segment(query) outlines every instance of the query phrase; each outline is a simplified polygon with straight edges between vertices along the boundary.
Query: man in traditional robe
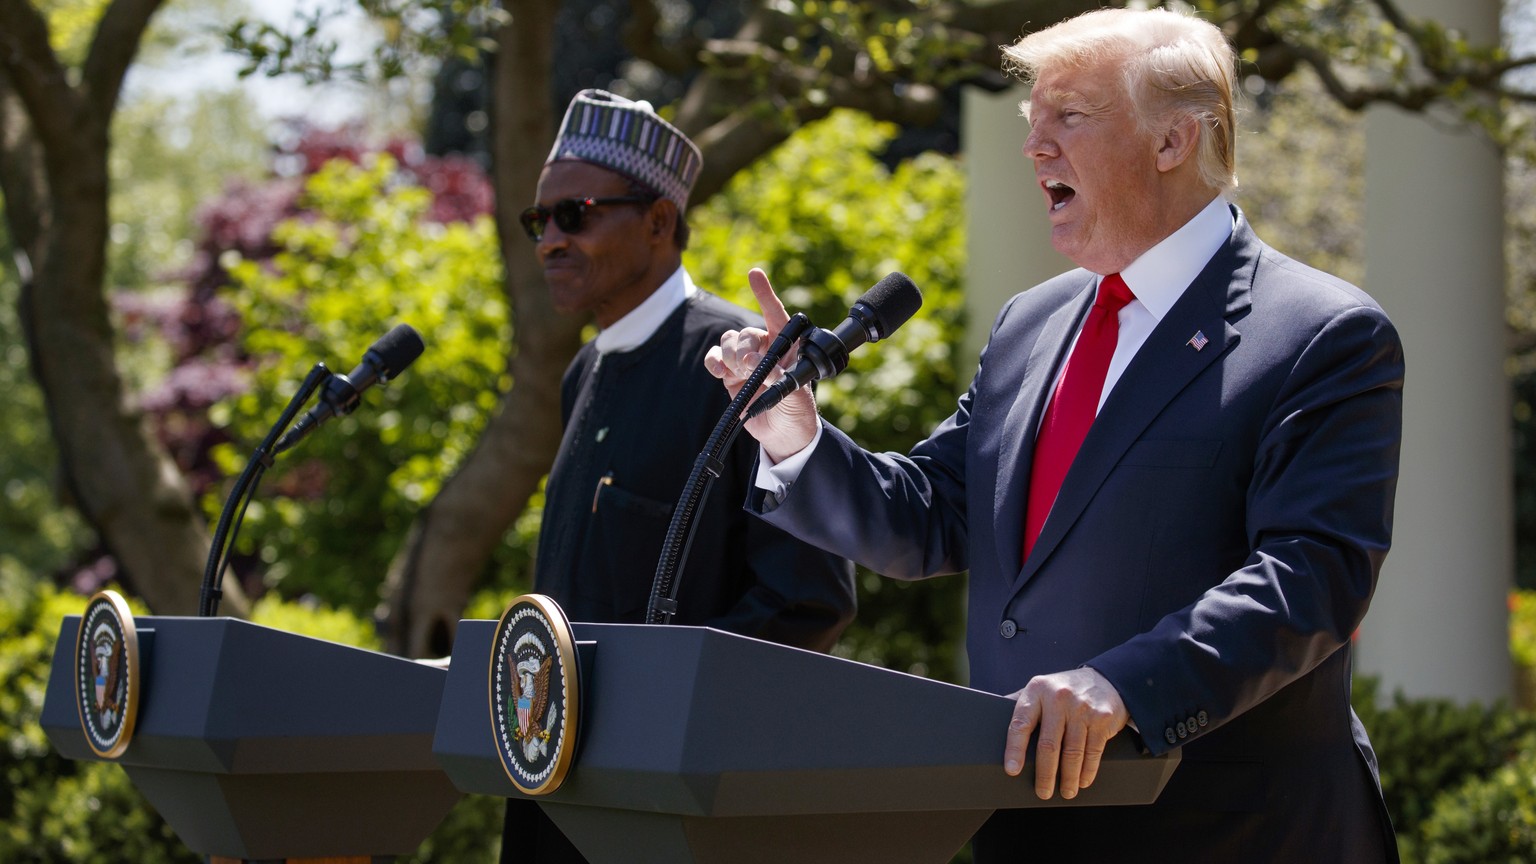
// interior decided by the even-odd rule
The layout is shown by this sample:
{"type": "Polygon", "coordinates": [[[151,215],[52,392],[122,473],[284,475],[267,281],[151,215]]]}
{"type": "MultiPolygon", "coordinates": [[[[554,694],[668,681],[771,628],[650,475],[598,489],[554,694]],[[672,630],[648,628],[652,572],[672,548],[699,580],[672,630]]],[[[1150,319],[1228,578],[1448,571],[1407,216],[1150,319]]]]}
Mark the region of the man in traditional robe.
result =
{"type": "MultiPolygon", "coordinates": [[[[591,316],[599,331],[569,366],[562,385],[564,436],[548,480],[535,568],[535,590],[554,598],[573,621],[643,623],[659,558],[676,502],[729,399],[702,366],[703,356],[728,331],[763,323],[760,317],[697,288],[680,260],[690,235],[684,212],[702,161],[697,146],[647,105],[598,90],[586,90],[574,97],[540,178],[536,203],[520,217],[544,270],[554,304],[559,311],[591,316]]],[[[722,457],[725,467],[700,511],[677,596],[676,624],[702,625],[819,651],[829,650],[855,613],[851,563],[794,539],[742,510],[757,447],[743,435],[722,457]]],[[[533,806],[510,801],[502,860],[548,862],[581,861],[579,854],[533,806]]]]}

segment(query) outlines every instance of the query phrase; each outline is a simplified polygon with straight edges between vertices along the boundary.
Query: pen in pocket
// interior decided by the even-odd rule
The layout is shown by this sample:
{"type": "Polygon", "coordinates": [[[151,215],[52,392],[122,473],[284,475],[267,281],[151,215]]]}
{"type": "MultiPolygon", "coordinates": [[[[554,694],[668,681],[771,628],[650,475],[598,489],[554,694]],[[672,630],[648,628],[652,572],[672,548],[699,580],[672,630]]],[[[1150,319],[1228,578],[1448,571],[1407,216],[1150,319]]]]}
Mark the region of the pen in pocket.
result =
{"type": "Polygon", "coordinates": [[[594,493],[591,512],[596,514],[599,499],[603,486],[611,486],[613,482],[613,476],[611,472],[599,479],[596,487],[594,493]]]}

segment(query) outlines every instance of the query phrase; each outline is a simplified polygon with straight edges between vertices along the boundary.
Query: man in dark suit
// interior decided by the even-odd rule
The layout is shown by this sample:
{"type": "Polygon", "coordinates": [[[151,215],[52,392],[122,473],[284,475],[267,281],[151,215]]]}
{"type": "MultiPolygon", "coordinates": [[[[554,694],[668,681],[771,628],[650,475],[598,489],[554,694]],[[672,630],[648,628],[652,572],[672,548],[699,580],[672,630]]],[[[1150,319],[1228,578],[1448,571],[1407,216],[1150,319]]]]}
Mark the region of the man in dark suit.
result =
{"type": "MultiPolygon", "coordinates": [[[[1021,774],[1030,735],[1038,735],[1033,783],[1040,798],[1071,798],[1095,780],[1106,740],[1124,731],[1155,754],[1182,747],[1182,762],[1155,805],[999,811],[973,842],[980,864],[1052,857],[1086,861],[1384,861],[1398,857],[1369,742],[1350,706],[1351,636],[1365,614],[1389,542],[1401,431],[1402,350],[1398,336],[1379,306],[1356,288],[1283,256],[1262,242],[1226,196],[1234,186],[1233,51],[1216,27],[1167,10],[1100,10],[1027,37],[1004,52],[1033,88],[1025,148],[1049,211],[1053,245],[1081,267],[1015,296],[999,314],[972,384],[953,415],[907,455],[869,453],[817,418],[812,395],[802,390],[746,427],[761,444],[759,477],[748,508],[795,535],[898,579],[970,571],[967,648],[974,687],[1017,697],[1002,762],[1008,774],[1021,774]]],[[[762,272],[750,276],[770,329],[727,334],[705,365],[734,391],[787,315],[762,272]]]]}

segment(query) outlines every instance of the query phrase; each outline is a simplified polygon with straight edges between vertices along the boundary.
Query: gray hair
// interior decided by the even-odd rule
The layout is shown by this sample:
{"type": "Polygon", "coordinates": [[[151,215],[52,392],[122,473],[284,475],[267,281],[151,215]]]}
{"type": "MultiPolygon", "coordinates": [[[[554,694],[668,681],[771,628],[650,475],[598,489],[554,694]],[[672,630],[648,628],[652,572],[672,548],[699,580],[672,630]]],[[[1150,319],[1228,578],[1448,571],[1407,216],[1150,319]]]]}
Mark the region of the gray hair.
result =
{"type": "Polygon", "coordinates": [[[1005,70],[1032,84],[1044,68],[1086,67],[1107,61],[1121,61],[1124,88],[1135,110],[1137,122],[1144,131],[1158,131],[1188,116],[1197,120],[1201,130],[1196,163],[1202,181],[1225,195],[1237,187],[1235,156],[1235,120],[1234,97],[1236,58],[1230,43],[1217,27],[1196,17],[1165,9],[1102,9],[1082,14],[1027,36],[1003,49],[1005,70]]]}

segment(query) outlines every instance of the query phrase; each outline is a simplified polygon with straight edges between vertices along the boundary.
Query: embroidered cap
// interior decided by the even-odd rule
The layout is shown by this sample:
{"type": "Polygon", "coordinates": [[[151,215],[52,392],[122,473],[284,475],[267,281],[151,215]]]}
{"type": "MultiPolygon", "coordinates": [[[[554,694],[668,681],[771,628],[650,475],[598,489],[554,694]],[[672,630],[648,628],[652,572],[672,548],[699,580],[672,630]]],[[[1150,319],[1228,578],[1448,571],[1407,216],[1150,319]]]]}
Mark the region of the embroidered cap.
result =
{"type": "Polygon", "coordinates": [[[569,105],[554,145],[545,164],[566,160],[589,162],[615,171],[641,183],[676,203],[680,211],[685,209],[691,189],[702,167],[702,157],[698,147],[676,128],[658,116],[647,101],[636,102],[599,89],[586,89],[577,94],[569,105]]]}

